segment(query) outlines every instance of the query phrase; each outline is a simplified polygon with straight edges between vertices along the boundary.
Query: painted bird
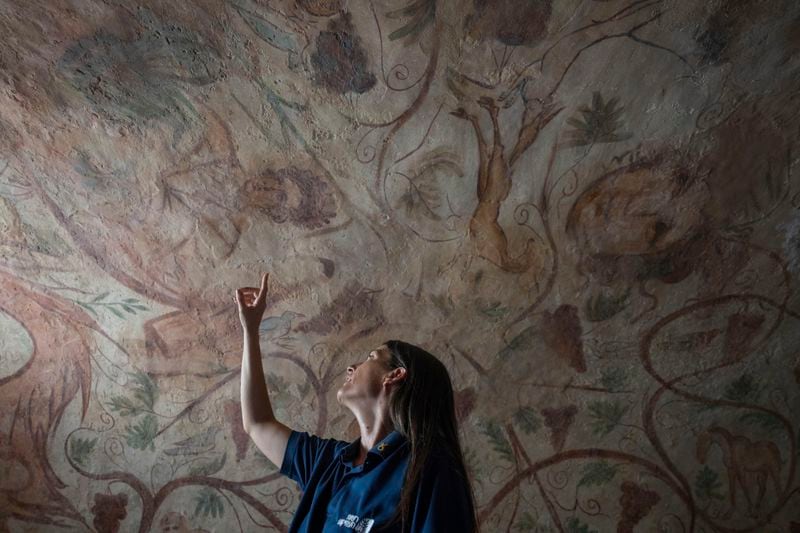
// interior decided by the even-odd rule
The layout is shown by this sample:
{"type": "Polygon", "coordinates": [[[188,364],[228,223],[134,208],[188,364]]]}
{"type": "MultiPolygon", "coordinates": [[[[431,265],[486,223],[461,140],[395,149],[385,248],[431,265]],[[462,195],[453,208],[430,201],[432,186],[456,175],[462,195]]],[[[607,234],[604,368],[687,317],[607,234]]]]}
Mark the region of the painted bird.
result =
{"type": "Polygon", "coordinates": [[[304,314],[291,311],[286,311],[280,316],[272,316],[264,318],[259,327],[260,339],[266,342],[271,341],[280,346],[289,349],[287,343],[295,339],[289,335],[292,329],[292,321],[296,318],[305,316],[304,314]]]}
{"type": "Polygon", "coordinates": [[[191,437],[185,439],[171,444],[175,447],[164,450],[165,454],[173,456],[180,455],[199,455],[205,453],[214,449],[216,445],[215,440],[217,433],[222,429],[216,426],[210,426],[204,431],[191,437]]]}

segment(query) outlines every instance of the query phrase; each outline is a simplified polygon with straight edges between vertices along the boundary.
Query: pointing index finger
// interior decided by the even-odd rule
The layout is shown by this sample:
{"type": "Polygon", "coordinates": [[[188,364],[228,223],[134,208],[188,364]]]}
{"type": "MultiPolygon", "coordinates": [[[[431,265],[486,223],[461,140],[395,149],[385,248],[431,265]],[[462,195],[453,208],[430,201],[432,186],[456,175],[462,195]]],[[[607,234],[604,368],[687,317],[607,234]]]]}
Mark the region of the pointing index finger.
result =
{"type": "Polygon", "coordinates": [[[261,286],[257,298],[260,302],[265,300],[268,289],[268,280],[269,274],[265,272],[262,277],[261,286]]]}

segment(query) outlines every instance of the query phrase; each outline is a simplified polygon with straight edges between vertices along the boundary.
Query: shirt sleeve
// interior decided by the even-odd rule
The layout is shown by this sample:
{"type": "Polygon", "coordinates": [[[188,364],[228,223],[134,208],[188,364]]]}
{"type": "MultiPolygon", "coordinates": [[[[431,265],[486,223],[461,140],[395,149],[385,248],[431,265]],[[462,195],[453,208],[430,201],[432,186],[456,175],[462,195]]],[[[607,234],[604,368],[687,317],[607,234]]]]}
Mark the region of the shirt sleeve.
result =
{"type": "Polygon", "coordinates": [[[304,432],[300,432],[293,430],[290,434],[287,444],[282,464],[279,472],[297,482],[300,491],[305,491],[316,465],[329,463],[335,457],[338,444],[346,445],[347,443],[333,439],[326,439],[304,432]]]}
{"type": "Polygon", "coordinates": [[[470,494],[469,482],[455,467],[451,461],[442,458],[431,460],[431,466],[424,471],[418,489],[412,521],[411,531],[415,533],[444,533],[454,531],[469,533],[476,531],[474,511],[470,494]]]}

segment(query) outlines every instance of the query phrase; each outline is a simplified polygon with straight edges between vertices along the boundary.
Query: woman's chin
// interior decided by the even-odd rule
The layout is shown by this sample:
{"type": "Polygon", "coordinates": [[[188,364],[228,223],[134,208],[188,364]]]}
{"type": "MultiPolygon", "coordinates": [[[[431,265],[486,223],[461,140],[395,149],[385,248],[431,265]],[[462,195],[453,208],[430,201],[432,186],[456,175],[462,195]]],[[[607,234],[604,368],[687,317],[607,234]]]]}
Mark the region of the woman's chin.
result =
{"type": "Polygon", "coordinates": [[[340,404],[342,404],[345,397],[345,387],[343,384],[338,390],[336,394],[337,402],[340,404]]]}

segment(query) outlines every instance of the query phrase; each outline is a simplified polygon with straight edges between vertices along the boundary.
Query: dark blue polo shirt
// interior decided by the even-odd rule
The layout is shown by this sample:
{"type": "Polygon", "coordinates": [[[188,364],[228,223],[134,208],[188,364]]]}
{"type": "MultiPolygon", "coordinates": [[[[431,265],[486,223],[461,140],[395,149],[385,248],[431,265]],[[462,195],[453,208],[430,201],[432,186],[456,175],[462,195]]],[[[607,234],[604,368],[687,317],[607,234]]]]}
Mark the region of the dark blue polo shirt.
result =
{"type": "MultiPolygon", "coordinates": [[[[332,439],[324,439],[305,432],[291,431],[280,472],[297,482],[302,495],[288,533],[401,533],[399,521],[384,529],[398,505],[410,452],[410,442],[395,430],[368,452],[366,460],[362,465],[354,466],[353,461],[359,452],[360,438],[351,443],[332,439]]],[[[422,473],[410,530],[417,533],[471,532],[473,523],[466,483],[449,461],[435,458],[422,473]]]]}

